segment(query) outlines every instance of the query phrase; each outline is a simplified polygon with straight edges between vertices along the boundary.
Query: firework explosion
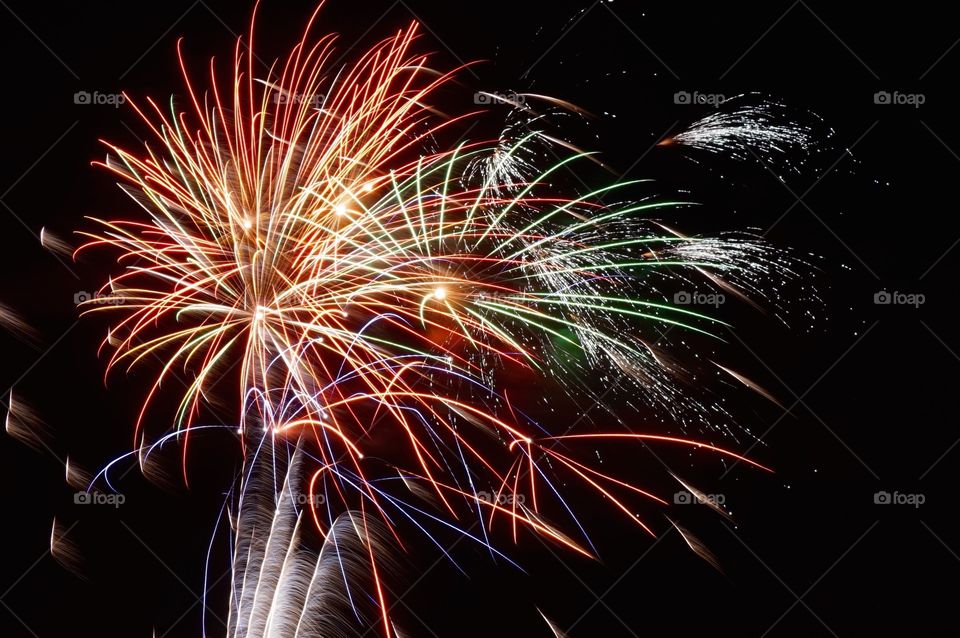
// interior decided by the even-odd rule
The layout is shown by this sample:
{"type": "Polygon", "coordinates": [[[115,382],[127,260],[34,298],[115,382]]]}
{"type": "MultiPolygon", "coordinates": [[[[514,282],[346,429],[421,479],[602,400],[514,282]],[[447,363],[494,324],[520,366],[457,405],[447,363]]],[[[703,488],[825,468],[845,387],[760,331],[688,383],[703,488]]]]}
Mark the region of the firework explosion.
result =
{"type": "MultiPolygon", "coordinates": [[[[659,341],[661,328],[716,337],[722,322],[666,299],[672,282],[700,281],[751,298],[794,274],[791,260],[752,237],[687,238],[650,217],[684,202],[628,198],[637,182],[620,182],[583,193],[565,187],[565,175],[597,160],[539,127],[546,111],[564,103],[528,94],[495,140],[457,140],[456,129],[484,113],[444,114],[438,105],[441,90],[456,90],[456,72],[435,72],[415,49],[416,23],[342,67],[333,66],[335,36],[312,37],[313,14],[302,39],[282,61],[261,70],[252,54],[255,31],[237,45],[226,81],[212,66],[208,83],[196,84],[181,54],[187,109],[128,98],[152,137],[136,152],[111,144],[105,166],[144,212],[131,219],[94,219],[81,250],[110,249],[120,267],[85,310],[114,316],[102,348],[110,353],[109,369],[127,369],[162,361],[135,428],[135,456],[143,467],[156,448],[176,439],[183,445],[185,481],[188,441],[197,431],[226,428],[238,431],[245,467],[228,508],[234,544],[230,636],[308,635],[306,618],[348,612],[321,601],[331,569],[343,580],[346,609],[361,619],[350,585],[363,570],[386,636],[394,633],[382,579],[390,560],[382,548],[389,543],[404,547],[403,530],[454,529],[500,555],[488,533],[502,520],[516,541],[523,529],[590,557],[596,552],[562,486],[575,480],[649,534],[653,531],[636,512],[640,502],[667,502],[627,480],[602,472],[589,460],[599,446],[629,443],[697,448],[761,468],[756,462],[705,441],[625,430],[569,431],[569,422],[532,417],[529,383],[555,378],[571,395],[590,393],[578,379],[599,375],[647,408],[678,422],[710,424],[723,410],[693,397],[680,380],[685,368],[659,341]],[[148,443],[144,416],[181,372],[188,375],[172,431],[148,443]],[[212,402],[236,394],[235,422],[210,424],[212,402]],[[309,523],[325,542],[318,555],[300,547],[301,526],[309,523]],[[225,378],[238,390],[222,392],[225,378]]],[[[744,126],[744,114],[703,124],[673,139],[678,143],[729,146],[726,130],[744,126]]],[[[757,123],[749,138],[776,146],[782,134],[757,123]]]]}
{"type": "Polygon", "coordinates": [[[807,112],[798,120],[783,103],[764,98],[755,101],[756,96],[742,94],[725,100],[719,104],[716,111],[694,122],[681,132],[661,140],[657,145],[664,146],[679,145],[742,161],[754,160],[796,173],[802,169],[804,162],[824,148],[823,141],[833,135],[833,130],[824,127],[823,122],[815,114],[807,112]]]}

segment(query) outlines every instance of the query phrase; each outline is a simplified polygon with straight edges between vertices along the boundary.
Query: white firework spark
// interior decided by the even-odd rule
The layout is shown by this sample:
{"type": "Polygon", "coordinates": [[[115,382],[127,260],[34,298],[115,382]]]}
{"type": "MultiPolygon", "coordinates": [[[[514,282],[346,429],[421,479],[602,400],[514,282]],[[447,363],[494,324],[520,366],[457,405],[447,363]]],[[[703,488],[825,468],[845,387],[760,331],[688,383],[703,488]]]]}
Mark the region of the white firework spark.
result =
{"type": "Polygon", "coordinates": [[[818,151],[825,137],[829,137],[833,131],[819,131],[820,118],[808,112],[810,123],[798,121],[786,106],[780,102],[764,99],[756,104],[742,104],[745,95],[739,95],[721,102],[719,110],[693,123],[681,133],[665,138],[658,146],[682,145],[743,161],[754,159],[764,163],[771,162],[779,164],[781,160],[792,170],[799,170],[805,157],[818,151]]]}

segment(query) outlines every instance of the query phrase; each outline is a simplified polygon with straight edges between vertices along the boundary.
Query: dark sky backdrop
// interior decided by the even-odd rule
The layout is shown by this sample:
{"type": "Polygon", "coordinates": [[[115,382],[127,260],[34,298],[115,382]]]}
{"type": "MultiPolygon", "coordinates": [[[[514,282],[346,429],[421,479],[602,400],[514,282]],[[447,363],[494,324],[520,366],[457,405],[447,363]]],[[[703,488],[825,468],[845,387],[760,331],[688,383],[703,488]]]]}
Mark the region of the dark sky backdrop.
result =
{"type": "MultiPolygon", "coordinates": [[[[735,636],[859,636],[877,632],[942,633],[954,625],[960,548],[954,496],[960,450],[955,398],[960,340],[954,332],[960,228],[955,200],[960,130],[956,125],[960,27],[941,3],[794,3],[532,2],[334,1],[322,15],[321,29],[344,32],[344,44],[381,38],[417,16],[425,25],[425,46],[437,51],[438,67],[483,58],[466,89],[535,91],[568,99],[600,116],[582,140],[631,177],[654,177],[666,196],[684,188],[705,206],[675,222],[688,233],[757,227],[773,242],[815,255],[825,303],[814,326],[797,312],[791,330],[746,308],[724,309],[738,327],[719,356],[778,395],[787,412],[757,396],[731,390],[729,401],[741,424],[764,438],[752,454],[778,471],[773,476],[664,453],[701,490],[726,496],[736,527],[692,505],[665,512],[697,534],[720,557],[723,575],[691,554],[658,510],[647,515],[663,536],[655,542],[588,504],[585,511],[598,529],[603,562],[589,563],[527,539],[515,552],[530,574],[491,566],[480,551],[457,545],[472,576],[465,580],[428,550],[414,552],[396,594],[408,590],[397,615],[413,636],[550,635],[534,612],[537,606],[576,636],[696,635],[705,629],[735,636]],[[710,108],[674,104],[676,91],[733,94],[757,90],[819,114],[837,133],[808,173],[780,182],[762,166],[718,160],[695,164],[672,149],[649,149],[663,133],[708,113],[710,108]],[[874,305],[879,290],[925,294],[920,308],[874,305]],[[921,507],[874,504],[880,490],[925,496],[921,507]],[[923,106],[874,104],[877,91],[924,95],[923,106]]],[[[73,103],[77,91],[164,96],[181,91],[173,48],[180,35],[199,72],[211,54],[227,60],[236,33],[244,32],[250,7],[236,1],[42,3],[4,0],[0,4],[3,151],[0,175],[0,301],[20,311],[43,336],[35,348],[0,332],[0,385],[31,401],[50,428],[52,451],[93,467],[126,450],[145,374],[104,387],[96,349],[104,327],[96,319],[75,323],[74,294],[102,280],[103,263],[62,264],[39,248],[41,226],[67,237],[85,215],[133,212],[106,175],[88,166],[101,156],[98,137],[130,142],[136,119],[124,109],[73,103]]],[[[193,456],[194,489],[159,490],[133,472],[120,482],[128,501],[118,510],[74,505],[60,459],[0,437],[0,548],[0,636],[104,635],[109,636],[199,636],[203,556],[237,455],[224,440],[193,456]],[[84,580],[62,569],[45,554],[54,515],[82,553],[84,580]]],[[[261,9],[260,56],[273,58],[297,36],[311,3],[267,1],[261,9]]],[[[669,489],[658,462],[644,455],[633,463],[636,477],[669,489]]],[[[222,599],[212,609],[223,617],[222,599]]]]}

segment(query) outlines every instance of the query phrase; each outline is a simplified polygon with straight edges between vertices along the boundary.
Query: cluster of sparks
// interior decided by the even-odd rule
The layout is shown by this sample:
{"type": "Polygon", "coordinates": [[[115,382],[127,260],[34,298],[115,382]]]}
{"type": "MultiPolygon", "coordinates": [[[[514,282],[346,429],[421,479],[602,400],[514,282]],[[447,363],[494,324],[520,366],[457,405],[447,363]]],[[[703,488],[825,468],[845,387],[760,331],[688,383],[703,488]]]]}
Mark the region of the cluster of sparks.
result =
{"type": "MultiPolygon", "coordinates": [[[[622,182],[571,197],[563,177],[594,157],[537,130],[534,111],[495,140],[439,143],[479,114],[444,115],[436,98],[459,72],[437,73],[413,48],[417,25],[397,32],[342,68],[331,69],[335,38],[310,36],[313,16],[300,43],[272,69],[259,69],[250,44],[237,44],[229,79],[223,83],[212,65],[205,91],[193,82],[181,54],[187,109],[128,98],[152,136],[136,153],[111,144],[105,164],[146,214],[134,219],[98,220],[81,250],[104,247],[116,250],[120,267],[87,310],[116,316],[104,343],[113,369],[163,362],[143,405],[135,440],[143,441],[144,417],[165,383],[188,374],[173,431],[153,445],[187,437],[202,428],[229,427],[240,431],[248,479],[257,459],[302,452],[310,504],[303,512],[323,535],[331,534],[344,511],[356,511],[360,537],[374,518],[401,547],[400,521],[426,531],[431,524],[449,526],[489,547],[494,521],[506,519],[515,539],[523,528],[589,557],[596,551],[562,492],[567,480],[578,480],[643,530],[654,533],[636,512],[636,500],[667,504],[661,497],[600,470],[582,457],[591,447],[629,442],[697,447],[762,468],[733,451],[686,438],[621,431],[562,432],[568,423],[542,423],[524,409],[537,378],[576,378],[593,370],[627,379],[635,400],[659,409],[683,411],[687,393],[673,381],[677,366],[645,335],[660,327],[714,336],[723,323],[689,307],[672,304],[659,288],[672,278],[701,278],[708,285],[762,293],[761,279],[786,276],[779,255],[751,238],[689,238],[651,221],[650,215],[683,202],[625,199],[634,183],[622,182]],[[225,377],[239,382],[236,423],[210,425],[207,409],[225,377]],[[528,388],[505,387],[507,373],[532,379],[528,388]],[[481,520],[480,533],[467,532],[464,517],[481,520]],[[566,512],[572,525],[550,521],[555,512],[566,512]],[[545,148],[558,159],[541,167],[545,148]]],[[[386,635],[392,632],[373,541],[364,544],[386,635]]],[[[702,125],[702,130],[739,126],[738,115],[702,125]]],[[[763,143],[781,143],[767,128],[763,143]]]]}
{"type": "Polygon", "coordinates": [[[832,135],[833,131],[825,128],[819,118],[810,112],[805,115],[806,122],[785,115],[789,110],[783,103],[764,98],[758,102],[750,100],[748,95],[737,95],[722,102],[714,112],[698,120],[679,133],[666,138],[658,144],[662,146],[680,145],[739,160],[778,164],[784,162],[789,170],[798,171],[801,165],[794,165],[794,161],[802,162],[821,149],[823,139],[832,135]]]}

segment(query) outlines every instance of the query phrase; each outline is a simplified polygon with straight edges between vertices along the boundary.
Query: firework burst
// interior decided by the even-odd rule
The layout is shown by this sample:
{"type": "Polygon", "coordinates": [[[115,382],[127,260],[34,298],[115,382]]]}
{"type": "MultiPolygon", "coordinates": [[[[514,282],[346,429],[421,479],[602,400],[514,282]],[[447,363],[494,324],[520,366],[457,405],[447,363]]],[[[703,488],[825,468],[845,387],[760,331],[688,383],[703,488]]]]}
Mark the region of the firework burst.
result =
{"type": "MultiPolygon", "coordinates": [[[[542,116],[527,104],[494,140],[457,139],[457,128],[483,113],[442,114],[440,92],[456,89],[453,72],[435,72],[414,48],[416,24],[379,43],[345,67],[334,67],[335,37],[312,37],[313,15],[300,43],[268,70],[255,66],[253,27],[245,45],[238,42],[226,81],[212,64],[209,81],[198,85],[180,55],[188,100],[185,110],[127,97],[152,137],[136,152],[108,143],[109,157],[103,164],[144,212],[131,219],[94,219],[81,251],[104,247],[116,251],[119,267],[87,310],[114,316],[103,344],[112,370],[162,361],[133,435],[141,465],[156,447],[212,427],[239,430],[246,465],[231,508],[235,543],[231,636],[262,635],[276,610],[265,598],[269,590],[303,611],[302,592],[279,592],[303,517],[328,540],[353,529],[387,635],[393,633],[381,579],[384,538],[403,546],[401,527],[453,529],[494,550],[487,532],[504,519],[516,538],[525,529],[589,557],[596,552],[561,485],[575,479],[651,535],[653,530],[635,513],[640,502],[667,504],[662,498],[591,465],[588,454],[599,446],[627,443],[695,447],[758,467],[756,462],[710,443],[680,437],[619,431],[564,432],[569,424],[532,417],[523,387],[511,387],[510,378],[557,379],[572,395],[584,391],[577,379],[592,375],[622,381],[636,402],[680,420],[710,421],[720,408],[698,402],[677,379],[684,369],[658,340],[661,328],[716,338],[721,321],[666,299],[672,282],[696,279],[753,297],[792,274],[790,261],[753,237],[697,238],[665,229],[650,217],[684,202],[629,198],[637,182],[621,182],[572,195],[565,175],[595,163],[595,157],[537,128],[542,116]],[[309,504],[269,523],[281,541],[252,543],[262,505],[247,505],[288,485],[292,457],[309,504]],[[188,374],[173,431],[147,444],[144,418],[164,382],[188,374]],[[209,407],[226,377],[239,388],[234,422],[209,425],[209,407]],[[479,520],[481,533],[468,532],[463,520],[479,520]]],[[[302,567],[293,568],[298,589],[313,586],[302,567]]]]}

